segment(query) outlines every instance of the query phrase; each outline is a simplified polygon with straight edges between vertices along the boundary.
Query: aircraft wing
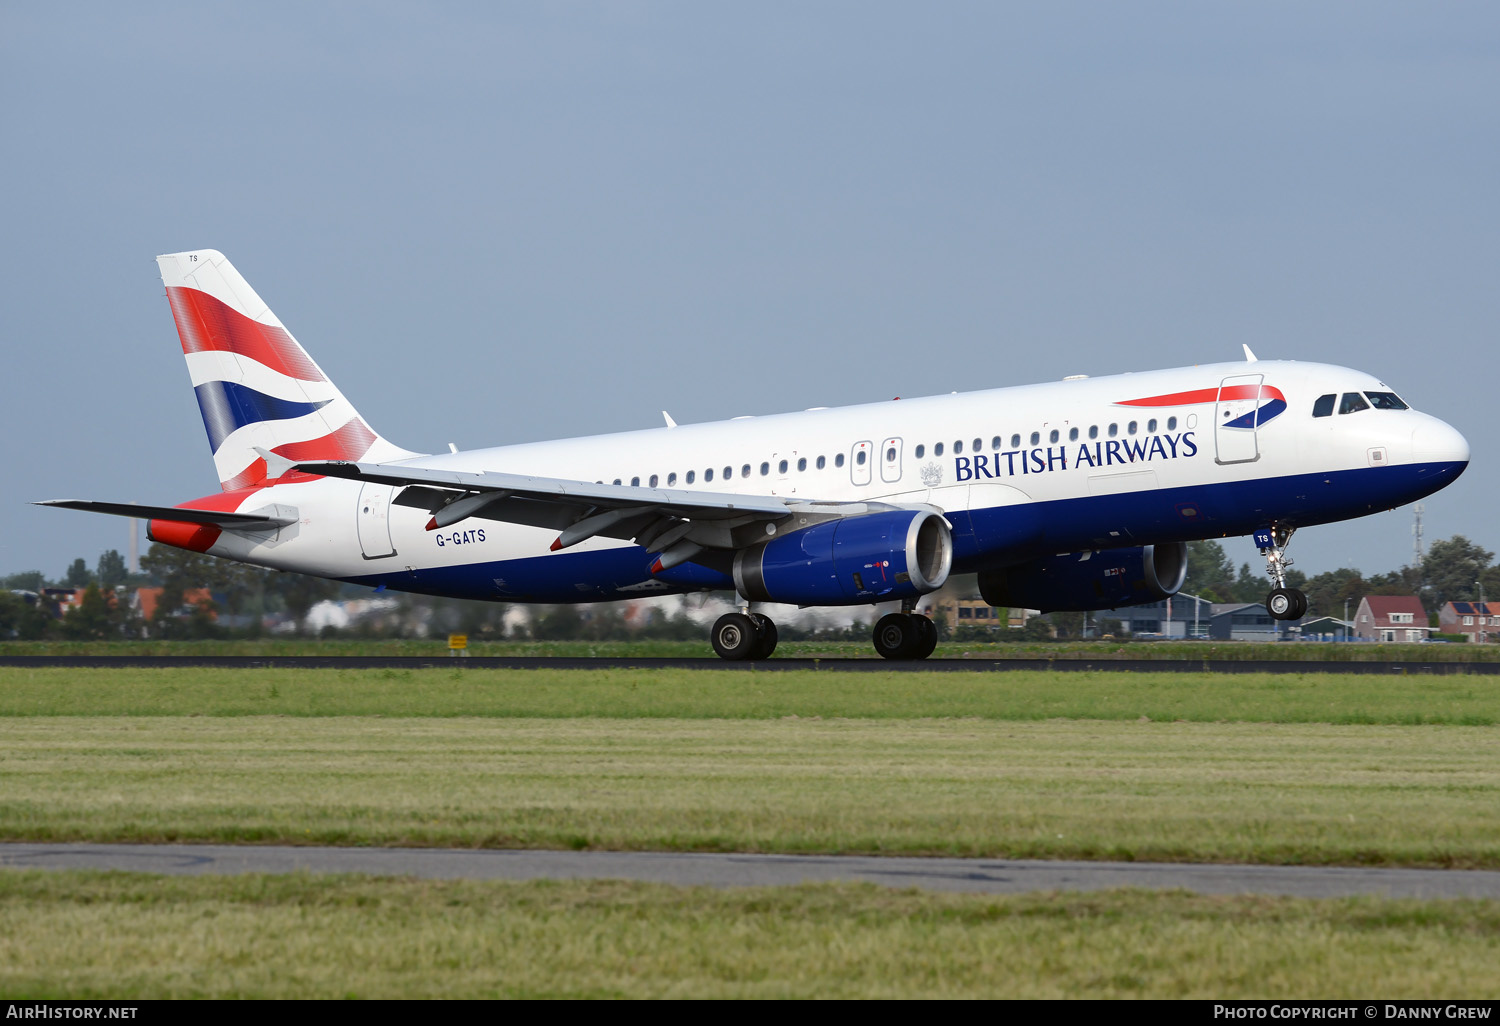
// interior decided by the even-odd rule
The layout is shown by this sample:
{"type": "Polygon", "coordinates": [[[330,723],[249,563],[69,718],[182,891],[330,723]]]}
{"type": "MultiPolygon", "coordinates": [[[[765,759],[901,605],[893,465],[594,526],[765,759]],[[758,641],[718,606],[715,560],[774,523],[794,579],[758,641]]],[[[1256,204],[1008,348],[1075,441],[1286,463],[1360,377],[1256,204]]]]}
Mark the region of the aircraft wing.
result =
{"type": "Polygon", "coordinates": [[[678,489],[644,488],[494,472],[470,472],[342,461],[300,462],[294,469],[310,474],[402,486],[395,504],[429,510],[433,515],[427,529],[437,530],[471,517],[559,530],[553,552],[596,536],[631,540],[660,555],[655,570],[666,569],[698,556],[704,549],[733,550],[767,538],[767,526],[796,516],[804,523],[896,508],[880,503],[813,502],[775,497],[678,489]]]}
{"type": "Polygon", "coordinates": [[[150,520],[154,519],[186,523],[207,524],[229,528],[281,527],[295,523],[297,519],[294,512],[282,507],[273,507],[274,513],[252,512],[245,513],[87,500],[49,500],[32,503],[37,505],[64,508],[150,520]]]}

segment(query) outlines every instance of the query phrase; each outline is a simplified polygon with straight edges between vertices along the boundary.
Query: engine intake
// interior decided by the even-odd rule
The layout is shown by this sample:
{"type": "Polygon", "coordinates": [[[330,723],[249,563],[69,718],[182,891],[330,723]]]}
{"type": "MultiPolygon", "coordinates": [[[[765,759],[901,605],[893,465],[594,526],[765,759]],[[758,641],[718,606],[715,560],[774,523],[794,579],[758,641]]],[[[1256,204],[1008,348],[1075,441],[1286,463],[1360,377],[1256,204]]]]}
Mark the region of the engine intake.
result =
{"type": "Polygon", "coordinates": [[[1097,610],[1150,603],[1175,595],[1184,582],[1187,569],[1187,549],[1183,542],[1158,545],[1073,553],[1045,557],[1014,566],[982,572],[977,576],[981,595],[991,606],[1038,609],[1043,612],[1097,610]]]}
{"type": "Polygon", "coordinates": [[[732,571],[739,593],[750,600],[812,605],[848,605],[918,596],[939,589],[946,581],[954,558],[951,530],[945,519],[935,511],[900,511],[864,514],[832,520],[756,544],[736,553],[732,571]]]}

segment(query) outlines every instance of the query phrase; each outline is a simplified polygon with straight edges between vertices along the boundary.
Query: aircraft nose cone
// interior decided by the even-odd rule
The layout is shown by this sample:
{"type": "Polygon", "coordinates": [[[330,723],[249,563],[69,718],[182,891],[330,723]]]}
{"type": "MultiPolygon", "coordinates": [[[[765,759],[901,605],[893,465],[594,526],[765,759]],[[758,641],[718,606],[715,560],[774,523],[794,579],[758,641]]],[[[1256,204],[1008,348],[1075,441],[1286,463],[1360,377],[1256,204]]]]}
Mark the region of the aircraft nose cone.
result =
{"type": "Polygon", "coordinates": [[[1470,447],[1464,436],[1448,424],[1435,419],[1429,419],[1413,432],[1412,447],[1415,460],[1419,462],[1468,463],[1470,456],[1470,447]]]}

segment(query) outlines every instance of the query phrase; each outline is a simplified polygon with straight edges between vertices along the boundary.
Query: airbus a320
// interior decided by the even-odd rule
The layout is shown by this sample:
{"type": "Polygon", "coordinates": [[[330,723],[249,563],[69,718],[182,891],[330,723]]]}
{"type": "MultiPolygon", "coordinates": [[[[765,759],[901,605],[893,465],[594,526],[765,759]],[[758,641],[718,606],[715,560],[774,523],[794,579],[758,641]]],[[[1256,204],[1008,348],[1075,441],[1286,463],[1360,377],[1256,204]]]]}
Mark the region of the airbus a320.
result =
{"type": "Polygon", "coordinates": [[[217,471],[220,491],[174,506],[59,499],[44,504],[147,519],[155,542],[251,564],[386,589],[504,602],[588,603],[670,593],[734,591],[740,604],[711,627],[711,646],[725,660],[763,659],[776,648],[777,627],[756,605],[843,606],[900,603],[874,625],[873,647],[888,660],[930,656],[938,633],[915,605],[955,573],[976,573],[982,597],[993,606],[1056,610],[1101,610],[1160,600],[1183,585],[1190,540],[1254,535],[1273,585],[1265,604],[1275,619],[1297,619],[1307,599],[1286,584],[1286,545],[1299,528],[1351,519],[1411,503],[1452,483],[1467,467],[1470,446],[1451,425],[1409,407],[1393,388],[1364,371],[1313,363],[1246,360],[689,425],[449,453],[419,454],[388,441],[366,421],[221,253],[201,249],[157,258],[217,471]]]}

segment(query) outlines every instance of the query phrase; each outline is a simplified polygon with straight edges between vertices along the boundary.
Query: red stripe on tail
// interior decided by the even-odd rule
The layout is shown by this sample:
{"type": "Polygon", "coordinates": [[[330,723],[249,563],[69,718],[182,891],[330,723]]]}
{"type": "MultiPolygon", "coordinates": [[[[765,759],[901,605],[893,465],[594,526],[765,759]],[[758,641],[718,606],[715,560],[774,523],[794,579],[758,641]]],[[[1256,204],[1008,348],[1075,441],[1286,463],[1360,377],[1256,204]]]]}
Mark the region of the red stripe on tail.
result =
{"type": "Polygon", "coordinates": [[[255,360],[272,369],[296,379],[307,381],[324,381],[324,377],[301,348],[283,328],[259,323],[234,310],[208,294],[192,288],[174,286],[166,289],[184,353],[211,351],[229,352],[255,360]]]}

